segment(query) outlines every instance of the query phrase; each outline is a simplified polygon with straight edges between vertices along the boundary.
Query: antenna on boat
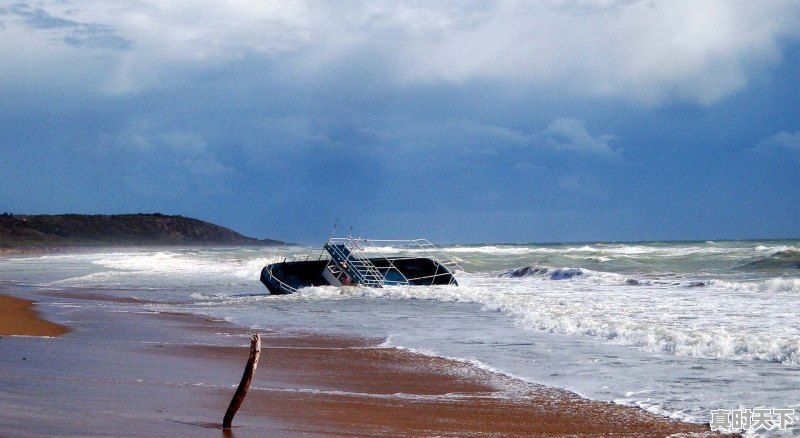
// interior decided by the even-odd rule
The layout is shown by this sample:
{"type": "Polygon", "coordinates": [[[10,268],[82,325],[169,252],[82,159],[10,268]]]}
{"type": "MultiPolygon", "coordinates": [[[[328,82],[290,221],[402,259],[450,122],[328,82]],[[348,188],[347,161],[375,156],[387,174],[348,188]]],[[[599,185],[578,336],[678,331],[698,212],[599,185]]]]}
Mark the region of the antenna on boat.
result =
{"type": "Polygon", "coordinates": [[[333,237],[334,234],[339,221],[339,220],[338,216],[337,218],[331,232],[329,236],[329,239],[333,237]]]}
{"type": "MultiPolygon", "coordinates": [[[[326,243],[330,241],[331,238],[333,238],[337,226],[339,221],[339,220],[338,216],[335,222],[329,235],[329,237],[326,243]]],[[[324,252],[324,245],[323,248],[320,253],[318,260],[321,260],[324,252]]]]}

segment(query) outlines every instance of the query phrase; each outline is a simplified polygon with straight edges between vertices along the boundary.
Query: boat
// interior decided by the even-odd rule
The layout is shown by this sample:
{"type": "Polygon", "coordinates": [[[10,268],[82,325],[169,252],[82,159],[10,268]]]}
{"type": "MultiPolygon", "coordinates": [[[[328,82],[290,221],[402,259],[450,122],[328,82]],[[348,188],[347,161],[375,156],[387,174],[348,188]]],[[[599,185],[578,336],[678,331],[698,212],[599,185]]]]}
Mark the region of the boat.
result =
{"type": "Polygon", "coordinates": [[[377,288],[395,285],[427,286],[434,285],[458,285],[452,271],[463,270],[455,261],[426,239],[400,240],[376,240],[348,237],[343,238],[331,237],[324,245],[317,260],[292,260],[269,264],[262,269],[260,279],[272,295],[290,294],[309,286],[360,286],[377,288]],[[384,254],[390,247],[396,254],[384,254]]]}

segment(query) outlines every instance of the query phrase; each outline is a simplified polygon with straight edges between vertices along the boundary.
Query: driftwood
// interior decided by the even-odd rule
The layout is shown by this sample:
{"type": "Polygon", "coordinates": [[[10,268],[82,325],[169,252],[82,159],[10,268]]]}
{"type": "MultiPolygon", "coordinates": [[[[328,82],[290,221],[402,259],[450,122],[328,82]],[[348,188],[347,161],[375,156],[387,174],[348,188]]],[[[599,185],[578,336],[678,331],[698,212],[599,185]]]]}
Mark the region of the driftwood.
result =
{"type": "Polygon", "coordinates": [[[250,383],[257,367],[261,348],[260,335],[254,334],[251,339],[251,344],[250,355],[247,363],[240,383],[232,399],[224,417],[223,424],[223,429],[231,429],[233,418],[241,405],[249,389],[250,383]]]}

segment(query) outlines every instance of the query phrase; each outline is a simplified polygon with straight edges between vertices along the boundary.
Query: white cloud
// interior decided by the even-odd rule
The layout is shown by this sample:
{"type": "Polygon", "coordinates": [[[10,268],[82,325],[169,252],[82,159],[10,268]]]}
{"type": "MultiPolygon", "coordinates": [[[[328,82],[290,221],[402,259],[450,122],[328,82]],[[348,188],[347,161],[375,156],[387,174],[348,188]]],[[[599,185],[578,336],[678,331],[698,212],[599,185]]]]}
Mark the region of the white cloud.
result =
{"type": "Polygon", "coordinates": [[[530,136],[523,132],[505,127],[501,126],[472,123],[465,123],[462,128],[466,133],[493,141],[498,141],[507,144],[515,144],[522,145],[529,144],[531,140],[530,136]]]}
{"type": "Polygon", "coordinates": [[[575,119],[565,118],[553,120],[543,133],[546,137],[545,143],[552,149],[572,152],[593,154],[608,157],[616,157],[620,155],[621,151],[613,148],[610,143],[616,138],[609,134],[591,135],[587,130],[584,121],[575,119]]]}
{"type": "Polygon", "coordinates": [[[563,176],[559,179],[558,184],[559,188],[568,192],[582,194],[597,197],[603,197],[605,194],[596,178],[587,175],[571,173],[563,176]]]}
{"type": "Polygon", "coordinates": [[[779,148],[800,151],[800,131],[790,132],[782,131],[762,140],[758,144],[758,148],[763,149],[770,149],[779,148]]]}
{"type": "Polygon", "coordinates": [[[461,83],[474,79],[510,81],[524,88],[537,88],[584,95],[617,96],[652,105],[675,99],[711,104],[744,87],[755,69],[778,62],[782,37],[798,37],[800,6],[797,2],[756,3],[741,1],[625,1],[596,2],[581,1],[491,2],[477,8],[473,2],[435,2],[434,6],[404,3],[365,17],[364,22],[351,29],[375,47],[374,52],[391,64],[398,80],[406,82],[443,82],[461,83]]]}
{"type": "MultiPolygon", "coordinates": [[[[613,146],[618,137],[611,134],[593,134],[587,129],[585,121],[572,118],[560,118],[554,120],[541,130],[527,131],[501,125],[485,124],[467,120],[438,123],[428,123],[415,121],[411,124],[401,123],[381,131],[370,129],[366,130],[369,136],[375,139],[374,146],[384,147],[387,154],[394,154],[422,149],[439,149],[448,144],[456,152],[491,154],[506,151],[510,148],[543,151],[567,152],[585,157],[594,157],[612,161],[623,159],[623,149],[613,146]]],[[[525,170],[526,164],[514,167],[519,170],[525,170]]]]}
{"type": "MultiPolygon", "coordinates": [[[[614,96],[649,105],[678,100],[710,105],[746,86],[754,72],[780,62],[782,43],[800,36],[800,2],[789,0],[758,2],[742,0],[607,0],[599,1],[571,0],[470,2],[454,1],[429,2],[292,0],[277,1],[239,0],[218,1],[196,0],[110,2],[97,0],[50,0],[34,3],[34,22],[7,7],[0,10],[0,55],[14,54],[21,41],[34,35],[103,55],[91,61],[107,69],[106,82],[99,84],[106,92],[127,93],[168,81],[176,68],[195,69],[218,68],[254,55],[278,61],[293,75],[323,75],[333,67],[367,68],[349,64],[354,59],[366,59],[382,64],[394,84],[434,83],[443,82],[459,84],[474,80],[508,81],[525,89],[552,90],[579,95],[614,96]]],[[[36,53],[45,59],[58,49],[51,47],[36,53]]]]}

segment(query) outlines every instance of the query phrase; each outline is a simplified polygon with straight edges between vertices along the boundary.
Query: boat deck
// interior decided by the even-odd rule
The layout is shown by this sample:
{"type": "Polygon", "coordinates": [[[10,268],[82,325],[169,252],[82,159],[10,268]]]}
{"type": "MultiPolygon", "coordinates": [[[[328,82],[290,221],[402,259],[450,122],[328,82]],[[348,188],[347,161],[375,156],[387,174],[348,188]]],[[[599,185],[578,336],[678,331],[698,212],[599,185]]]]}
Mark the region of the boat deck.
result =
{"type": "Polygon", "coordinates": [[[273,294],[281,294],[292,293],[303,287],[331,285],[335,286],[354,285],[369,287],[381,287],[391,285],[458,285],[451,271],[461,268],[455,261],[425,239],[407,240],[375,240],[348,238],[330,238],[322,247],[329,257],[317,260],[287,261],[268,265],[262,270],[261,280],[273,294]],[[391,248],[400,254],[394,255],[384,255],[385,248],[391,248]]]}

